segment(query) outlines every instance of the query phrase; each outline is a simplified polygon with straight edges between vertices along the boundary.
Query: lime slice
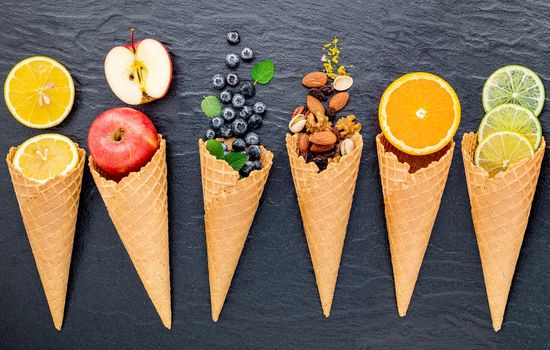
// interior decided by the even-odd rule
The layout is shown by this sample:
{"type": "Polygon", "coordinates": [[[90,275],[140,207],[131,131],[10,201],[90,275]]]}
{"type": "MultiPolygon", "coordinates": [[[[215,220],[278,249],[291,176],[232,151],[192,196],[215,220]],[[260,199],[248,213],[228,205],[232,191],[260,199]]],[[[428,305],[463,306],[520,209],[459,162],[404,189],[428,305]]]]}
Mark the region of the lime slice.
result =
{"type": "Polygon", "coordinates": [[[509,131],[516,132],[528,139],[535,150],[537,150],[541,142],[542,136],[542,130],[540,122],[536,116],[529,110],[521,106],[512,104],[504,104],[496,107],[487,113],[481,122],[478,133],[478,143],[482,141],[489,135],[495,132],[502,131],[509,131]]]}
{"type": "Polygon", "coordinates": [[[477,146],[474,157],[474,161],[475,165],[485,169],[491,178],[501,171],[505,171],[509,166],[522,160],[534,156],[534,151],[532,145],[526,138],[515,132],[505,131],[492,133],[488,136],[477,146]]]}
{"type": "Polygon", "coordinates": [[[53,178],[60,175],[65,175],[70,171],[76,167],[79,159],[77,145],[65,136],[57,134],[43,134],[31,138],[18,147],[13,159],[13,163],[16,169],[20,171],[26,178],[36,181],[40,183],[44,183],[53,178]]]}
{"type": "Polygon", "coordinates": [[[543,83],[536,73],[526,67],[515,65],[509,65],[501,68],[494,72],[487,80],[483,88],[482,99],[484,110],[488,112],[495,107],[502,104],[509,103],[518,104],[525,107],[533,112],[537,117],[541,112],[544,104],[545,96],[545,91],[543,83]]]}

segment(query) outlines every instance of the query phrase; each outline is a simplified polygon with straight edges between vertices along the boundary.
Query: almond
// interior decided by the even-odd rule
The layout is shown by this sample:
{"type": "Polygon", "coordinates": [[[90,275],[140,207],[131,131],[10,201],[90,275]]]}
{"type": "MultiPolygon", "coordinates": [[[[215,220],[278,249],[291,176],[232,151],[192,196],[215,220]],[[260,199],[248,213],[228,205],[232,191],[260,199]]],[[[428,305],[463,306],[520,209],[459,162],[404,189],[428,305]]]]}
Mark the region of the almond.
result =
{"type": "Polygon", "coordinates": [[[336,143],[337,139],[336,135],[331,131],[321,131],[323,132],[318,132],[314,133],[309,137],[309,141],[315,144],[320,145],[333,145],[336,143]]]}
{"type": "Polygon", "coordinates": [[[333,149],[334,147],[334,145],[323,145],[313,144],[310,149],[311,151],[312,152],[317,153],[321,153],[329,151],[333,149]]]}
{"type": "Polygon", "coordinates": [[[309,137],[307,133],[300,133],[299,135],[298,142],[298,146],[300,154],[304,154],[308,150],[309,146],[309,137]]]}
{"type": "Polygon", "coordinates": [[[311,72],[306,75],[302,80],[302,84],[307,87],[309,88],[313,88],[322,87],[327,84],[328,80],[326,73],[322,72],[311,72]]]}
{"type": "Polygon", "coordinates": [[[325,113],[325,109],[322,103],[316,98],[312,96],[308,95],[307,98],[307,104],[308,110],[314,114],[320,113],[324,115],[325,113]]]}
{"type": "Polygon", "coordinates": [[[349,100],[349,93],[345,92],[341,92],[336,94],[330,99],[329,104],[329,108],[331,108],[335,111],[337,112],[341,110],[345,107],[349,100]]]}

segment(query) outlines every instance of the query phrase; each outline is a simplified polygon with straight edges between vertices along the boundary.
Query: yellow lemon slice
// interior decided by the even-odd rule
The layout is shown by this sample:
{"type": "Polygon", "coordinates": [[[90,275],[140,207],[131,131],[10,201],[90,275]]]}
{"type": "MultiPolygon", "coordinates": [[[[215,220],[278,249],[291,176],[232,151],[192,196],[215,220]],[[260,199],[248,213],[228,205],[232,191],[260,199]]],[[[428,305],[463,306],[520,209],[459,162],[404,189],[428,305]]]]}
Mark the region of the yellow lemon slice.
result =
{"type": "Polygon", "coordinates": [[[18,147],[13,159],[13,165],[18,170],[27,178],[43,183],[57,176],[66,174],[77,166],[79,158],[78,151],[76,144],[67,137],[59,134],[43,134],[31,138],[18,147]]]}
{"type": "Polygon", "coordinates": [[[73,105],[75,92],[73,79],[67,69],[58,62],[50,58],[42,56],[36,56],[25,59],[13,67],[6,79],[4,89],[4,97],[11,114],[21,123],[32,128],[44,129],[57,125],[63,121],[69,113],[73,105]]]}

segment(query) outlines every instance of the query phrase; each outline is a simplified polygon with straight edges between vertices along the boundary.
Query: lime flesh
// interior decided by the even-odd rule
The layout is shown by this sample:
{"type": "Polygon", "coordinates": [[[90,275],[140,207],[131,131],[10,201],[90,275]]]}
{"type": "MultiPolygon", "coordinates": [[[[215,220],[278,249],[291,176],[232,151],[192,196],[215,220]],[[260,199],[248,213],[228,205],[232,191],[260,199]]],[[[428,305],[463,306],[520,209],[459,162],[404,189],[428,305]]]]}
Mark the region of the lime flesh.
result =
{"type": "Polygon", "coordinates": [[[477,147],[474,156],[474,164],[486,170],[491,178],[500,172],[507,170],[510,166],[534,155],[534,150],[529,140],[517,133],[508,131],[502,131],[493,133],[486,137],[477,147]]]}

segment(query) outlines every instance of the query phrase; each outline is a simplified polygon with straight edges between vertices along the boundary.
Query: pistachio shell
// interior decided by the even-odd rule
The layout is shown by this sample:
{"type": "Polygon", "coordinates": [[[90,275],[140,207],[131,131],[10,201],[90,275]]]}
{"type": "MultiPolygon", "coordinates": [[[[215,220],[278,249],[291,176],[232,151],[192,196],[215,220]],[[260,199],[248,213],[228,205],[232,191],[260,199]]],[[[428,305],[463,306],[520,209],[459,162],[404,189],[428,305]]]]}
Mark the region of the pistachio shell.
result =
{"type": "Polygon", "coordinates": [[[355,146],[353,140],[349,139],[344,139],[340,144],[340,152],[342,156],[344,156],[350,154],[353,150],[355,146]]]}
{"type": "Polygon", "coordinates": [[[306,124],[306,119],[305,115],[300,113],[295,116],[291,119],[289,123],[289,127],[290,131],[294,133],[298,133],[302,131],[304,128],[306,124]]]}
{"type": "Polygon", "coordinates": [[[351,76],[343,75],[339,75],[334,79],[333,84],[332,84],[335,90],[340,91],[345,91],[349,89],[353,84],[353,79],[351,76]]]}

